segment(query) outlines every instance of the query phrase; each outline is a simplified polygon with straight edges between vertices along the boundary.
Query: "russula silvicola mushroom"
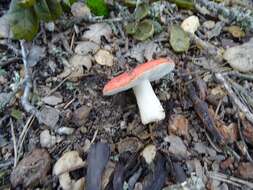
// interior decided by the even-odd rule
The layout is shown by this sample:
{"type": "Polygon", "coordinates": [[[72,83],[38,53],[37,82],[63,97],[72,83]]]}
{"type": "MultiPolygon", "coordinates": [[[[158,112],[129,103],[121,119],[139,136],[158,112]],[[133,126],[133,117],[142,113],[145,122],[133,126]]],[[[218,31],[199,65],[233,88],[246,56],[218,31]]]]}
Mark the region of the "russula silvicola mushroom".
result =
{"type": "Polygon", "coordinates": [[[150,83],[152,81],[158,80],[173,70],[175,66],[174,61],[170,59],[161,58],[159,59],[150,61],[143,64],[139,65],[134,69],[132,71],[123,73],[118,76],[114,78],[106,84],[103,90],[103,95],[107,96],[116,94],[123,91],[133,88],[134,93],[136,97],[141,117],[142,124],[146,124],[164,119],[165,117],[165,113],[163,108],[159,100],[156,96],[150,83]]]}

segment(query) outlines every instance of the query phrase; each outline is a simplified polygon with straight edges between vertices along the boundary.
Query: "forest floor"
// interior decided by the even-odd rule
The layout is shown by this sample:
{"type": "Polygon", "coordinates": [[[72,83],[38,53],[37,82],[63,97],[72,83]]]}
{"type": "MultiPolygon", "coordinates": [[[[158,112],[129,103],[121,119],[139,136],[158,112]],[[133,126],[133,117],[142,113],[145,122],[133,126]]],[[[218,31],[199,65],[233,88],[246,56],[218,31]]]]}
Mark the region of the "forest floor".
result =
{"type": "MultiPolygon", "coordinates": [[[[152,35],[142,42],[139,38],[149,33],[149,29],[138,37],[126,33],[125,28],[127,20],[136,9],[127,7],[124,3],[108,1],[110,12],[108,19],[78,19],[78,14],[87,14],[87,7],[83,4],[78,4],[77,8],[68,11],[53,23],[48,24],[42,23],[39,32],[32,43],[4,38],[0,40],[0,103],[7,102],[0,111],[0,189],[87,189],[142,190],[197,189],[223,190],[230,189],[253,189],[253,96],[253,44],[252,37],[253,17],[251,29],[240,27],[240,23],[231,21],[225,22],[220,20],[220,15],[205,14],[197,9],[183,9],[168,1],[161,1],[157,3],[146,3],[151,11],[141,19],[148,19],[156,21],[152,35]],[[103,96],[103,88],[112,78],[126,71],[130,71],[138,65],[160,58],[171,58],[175,63],[175,68],[171,73],[156,81],[152,82],[152,86],[165,111],[165,119],[143,126],[134,93],[131,89],[111,96],[103,96]],[[193,15],[198,18],[200,24],[193,33],[185,33],[190,40],[189,48],[183,43],[188,43],[184,36],[173,36],[173,27],[180,26],[184,20],[193,15]],[[29,69],[31,89],[27,98],[28,102],[22,103],[27,82],[23,80],[27,75],[22,50],[28,52],[27,60],[32,65],[29,69]],[[24,105],[31,104],[36,111],[29,113],[24,105]],[[227,53],[231,47],[243,47],[237,52],[227,53]],[[186,47],[180,52],[176,52],[176,48],[186,47]],[[173,42],[176,37],[180,41],[173,42]]],[[[252,2],[243,1],[222,1],[229,10],[235,8],[253,10],[252,2]]],[[[0,17],[6,13],[10,2],[6,0],[0,3],[0,17]]]]}

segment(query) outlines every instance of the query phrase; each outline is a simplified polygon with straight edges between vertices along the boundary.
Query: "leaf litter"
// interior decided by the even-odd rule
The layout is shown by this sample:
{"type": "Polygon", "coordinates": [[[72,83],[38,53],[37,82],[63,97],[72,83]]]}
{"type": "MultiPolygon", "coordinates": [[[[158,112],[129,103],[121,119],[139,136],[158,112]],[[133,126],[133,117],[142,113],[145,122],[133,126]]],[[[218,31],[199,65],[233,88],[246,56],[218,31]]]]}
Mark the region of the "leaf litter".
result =
{"type": "MultiPolygon", "coordinates": [[[[76,189],[117,189],[203,189],[207,188],[222,189],[241,189],[252,188],[252,139],[253,135],[252,124],[244,114],[252,113],[252,81],[250,65],[250,48],[252,33],[247,28],[246,22],[229,22],[231,18],[224,19],[227,15],[222,13],[230,7],[225,3],[220,5],[217,1],[208,3],[204,0],[196,0],[195,11],[193,4],[185,1],[147,2],[139,2],[133,1],[125,3],[108,1],[110,13],[108,19],[94,16],[94,9],[90,12],[84,3],[74,3],[67,13],[53,23],[53,30],[43,30],[45,24],[29,47],[29,65],[31,66],[32,88],[29,98],[32,104],[40,110],[40,122],[25,112],[20,103],[23,93],[22,84],[13,95],[11,87],[16,86],[13,81],[16,71],[20,73],[20,79],[24,77],[21,58],[13,62],[8,62],[9,58],[20,57],[18,44],[11,40],[10,44],[4,39],[0,41],[0,58],[7,61],[1,67],[6,73],[0,87],[2,100],[9,103],[4,105],[5,111],[0,113],[1,138],[0,145],[2,158],[0,164],[4,168],[0,170],[2,180],[1,187],[22,185],[27,188],[76,189]],[[176,64],[176,68],[171,75],[159,81],[151,82],[155,93],[165,109],[166,116],[163,121],[144,126],[141,123],[133,92],[129,91],[110,97],[103,97],[102,90],[107,81],[120,73],[130,70],[139,64],[162,57],[173,59],[176,64]],[[68,161],[63,166],[64,172],[54,176],[54,167],[47,168],[49,163],[53,165],[63,160],[68,161]],[[16,154],[18,166],[12,170],[12,164],[16,154]],[[216,80],[217,73],[221,73],[225,80],[216,80]],[[27,153],[36,151],[40,154],[30,157],[27,153]],[[126,29],[126,25],[133,23],[130,33],[126,29]],[[244,105],[250,112],[246,112],[237,105],[244,105]],[[44,147],[47,151],[38,151],[39,147],[44,147]],[[35,171],[32,163],[39,163],[35,171]],[[22,116],[18,113],[11,110],[19,110],[22,116]],[[220,57],[219,62],[213,57],[220,57]],[[192,9],[186,11],[182,7],[192,9]],[[21,170],[25,164],[29,166],[21,170]],[[217,5],[220,9],[216,13],[217,5]],[[232,93],[226,89],[232,89],[232,93]],[[204,9],[208,10],[203,14],[204,9]]],[[[0,4],[1,16],[8,7],[6,1],[0,4]]],[[[237,9],[238,4],[233,1],[231,9],[237,9]]],[[[6,32],[5,26],[1,25],[6,32]]]]}

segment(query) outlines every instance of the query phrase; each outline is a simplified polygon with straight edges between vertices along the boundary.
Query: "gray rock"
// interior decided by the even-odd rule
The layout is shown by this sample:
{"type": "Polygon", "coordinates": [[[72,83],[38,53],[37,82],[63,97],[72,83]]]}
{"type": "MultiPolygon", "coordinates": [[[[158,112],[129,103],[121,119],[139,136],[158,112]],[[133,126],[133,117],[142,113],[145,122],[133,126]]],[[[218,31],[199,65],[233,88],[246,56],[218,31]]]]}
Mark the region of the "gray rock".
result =
{"type": "Polygon", "coordinates": [[[223,56],[225,60],[229,63],[231,67],[239,71],[244,72],[252,72],[253,70],[253,38],[250,38],[252,39],[248,42],[241,45],[229,48],[226,50],[223,56]]]}

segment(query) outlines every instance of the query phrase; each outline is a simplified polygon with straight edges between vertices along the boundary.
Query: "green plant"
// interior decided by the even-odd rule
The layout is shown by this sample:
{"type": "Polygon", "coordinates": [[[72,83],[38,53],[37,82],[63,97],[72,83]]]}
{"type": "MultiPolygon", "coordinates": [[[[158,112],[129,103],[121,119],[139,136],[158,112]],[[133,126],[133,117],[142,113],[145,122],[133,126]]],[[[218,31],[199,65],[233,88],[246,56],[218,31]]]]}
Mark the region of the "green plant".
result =
{"type": "Polygon", "coordinates": [[[158,28],[157,23],[159,26],[159,23],[152,20],[145,18],[149,15],[150,9],[150,8],[149,4],[145,3],[141,3],[135,10],[133,16],[133,21],[128,23],[127,24],[125,27],[125,31],[129,34],[133,36],[133,38],[134,38],[140,41],[143,41],[151,37],[155,32],[155,28],[158,28]]]}
{"type": "MultiPolygon", "coordinates": [[[[29,40],[29,41],[33,39],[37,33],[39,29],[39,21],[43,21],[47,22],[55,20],[61,16],[62,12],[62,7],[59,0],[12,0],[10,6],[8,13],[8,17],[10,25],[11,32],[12,32],[15,39],[22,39],[29,40]]],[[[68,2],[70,6],[73,1],[65,0],[65,2],[68,2]]]]}
{"type": "Polygon", "coordinates": [[[107,6],[107,5],[104,0],[88,0],[86,1],[87,5],[95,15],[99,16],[103,16],[107,17],[109,14],[109,10],[107,6]]]}

